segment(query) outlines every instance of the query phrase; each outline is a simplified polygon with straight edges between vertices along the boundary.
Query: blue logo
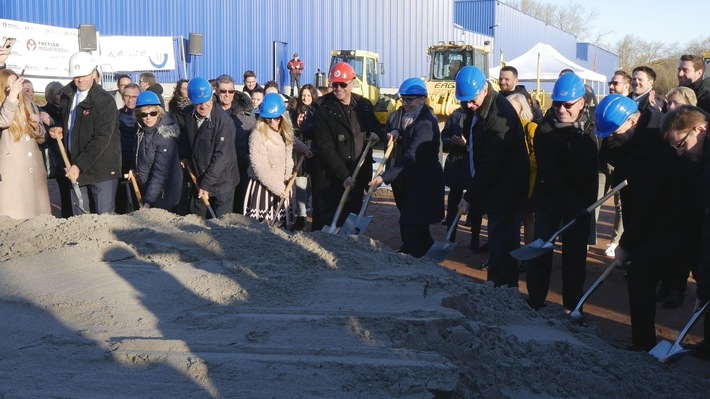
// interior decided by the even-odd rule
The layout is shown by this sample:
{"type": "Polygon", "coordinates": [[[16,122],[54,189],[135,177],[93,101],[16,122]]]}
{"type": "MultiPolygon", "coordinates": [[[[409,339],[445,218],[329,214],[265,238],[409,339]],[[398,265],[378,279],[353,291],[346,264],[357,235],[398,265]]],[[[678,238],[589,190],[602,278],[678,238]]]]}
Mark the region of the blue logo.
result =
{"type": "Polygon", "coordinates": [[[159,54],[157,55],[158,59],[158,61],[154,61],[152,56],[148,57],[153,67],[157,68],[155,69],[160,69],[164,67],[167,63],[168,59],[168,55],[169,54],[165,53],[161,55],[159,54]]]}

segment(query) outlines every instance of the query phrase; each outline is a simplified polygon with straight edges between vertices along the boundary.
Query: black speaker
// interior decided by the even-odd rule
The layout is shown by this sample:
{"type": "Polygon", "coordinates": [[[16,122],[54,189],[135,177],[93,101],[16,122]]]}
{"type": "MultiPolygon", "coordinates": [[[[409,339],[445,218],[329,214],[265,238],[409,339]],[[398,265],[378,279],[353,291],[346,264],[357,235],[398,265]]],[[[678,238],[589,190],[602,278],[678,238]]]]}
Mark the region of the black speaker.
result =
{"type": "Polygon", "coordinates": [[[196,33],[189,33],[189,49],[188,54],[192,55],[202,56],[203,42],[203,35],[196,33]]]}
{"type": "Polygon", "coordinates": [[[79,42],[79,51],[96,51],[98,47],[97,46],[97,38],[95,25],[79,25],[79,34],[78,38],[79,42]]]}

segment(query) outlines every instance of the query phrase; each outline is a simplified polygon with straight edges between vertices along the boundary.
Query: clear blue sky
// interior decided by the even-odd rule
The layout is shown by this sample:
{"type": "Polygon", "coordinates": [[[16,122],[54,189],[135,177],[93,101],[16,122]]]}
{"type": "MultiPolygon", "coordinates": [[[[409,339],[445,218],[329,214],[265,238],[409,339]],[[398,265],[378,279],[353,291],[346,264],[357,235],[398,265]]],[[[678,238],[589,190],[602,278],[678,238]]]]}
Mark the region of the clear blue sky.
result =
{"type": "MultiPolygon", "coordinates": [[[[682,46],[695,39],[702,39],[710,36],[710,31],[705,29],[707,19],[710,14],[710,0],[698,0],[691,2],[687,2],[663,0],[604,0],[588,1],[584,0],[573,0],[573,3],[581,4],[588,10],[595,9],[599,15],[598,20],[589,23],[593,30],[603,33],[612,32],[608,35],[604,36],[602,40],[613,45],[627,34],[632,34],[651,42],[659,41],[666,44],[677,43],[682,46]]],[[[559,5],[569,4],[569,0],[537,0],[538,2],[559,5]]]]}

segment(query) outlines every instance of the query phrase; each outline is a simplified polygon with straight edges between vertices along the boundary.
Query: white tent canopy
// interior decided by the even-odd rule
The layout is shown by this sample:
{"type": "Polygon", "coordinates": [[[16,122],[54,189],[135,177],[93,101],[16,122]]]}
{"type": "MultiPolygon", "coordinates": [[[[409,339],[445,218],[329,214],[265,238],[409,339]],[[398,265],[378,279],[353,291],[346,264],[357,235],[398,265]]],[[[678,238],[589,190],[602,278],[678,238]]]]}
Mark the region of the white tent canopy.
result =
{"type": "MultiPolygon", "coordinates": [[[[601,82],[605,83],[606,79],[605,75],[589,70],[567,59],[550,45],[542,43],[538,43],[529,50],[515,59],[505,62],[505,64],[515,67],[519,71],[518,80],[523,81],[534,81],[538,79],[538,54],[539,56],[540,67],[539,78],[542,81],[556,81],[559,76],[559,72],[564,69],[571,69],[576,74],[586,81],[601,82]]],[[[501,67],[489,68],[490,76],[498,78],[501,67]]]]}

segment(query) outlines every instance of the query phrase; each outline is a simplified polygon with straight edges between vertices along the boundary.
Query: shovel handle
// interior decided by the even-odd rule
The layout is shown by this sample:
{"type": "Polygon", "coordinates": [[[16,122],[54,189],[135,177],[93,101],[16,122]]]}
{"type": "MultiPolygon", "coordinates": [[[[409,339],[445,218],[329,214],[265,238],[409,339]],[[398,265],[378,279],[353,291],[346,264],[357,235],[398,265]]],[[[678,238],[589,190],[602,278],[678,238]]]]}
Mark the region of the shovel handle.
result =
{"type": "MultiPolygon", "coordinates": [[[[186,162],[184,165],[190,176],[199,194],[199,189],[196,176],[195,175],[188,164],[186,162]]],[[[216,215],[210,204],[208,199],[203,196],[201,198],[203,202],[206,206],[212,218],[216,218],[216,215]]]]}
{"type": "Polygon", "coordinates": [[[142,196],[134,173],[133,170],[129,170],[129,171],[125,176],[131,183],[133,187],[138,201],[139,207],[142,207],[143,203],[142,196]]]}
{"type": "MultiPolygon", "coordinates": [[[[290,192],[298,176],[298,172],[300,169],[304,160],[305,156],[300,156],[299,160],[292,173],[292,175],[287,184],[285,189],[285,193],[290,192]]],[[[285,203],[285,198],[281,198],[279,202],[273,217],[269,225],[273,226],[276,223],[277,217],[283,207],[285,203]]]]}
{"type": "Polygon", "coordinates": [[[463,213],[462,209],[459,208],[459,209],[452,223],[447,232],[446,239],[447,242],[450,241],[451,235],[452,237],[453,232],[457,227],[457,225],[463,213]]]}
{"type": "Polygon", "coordinates": [[[612,262],[606,269],[597,279],[589,289],[585,293],[578,303],[572,314],[575,314],[582,307],[586,300],[601,284],[612,272],[617,266],[615,262],[612,262]]]}
{"type": "Polygon", "coordinates": [[[704,313],[710,303],[710,302],[706,302],[702,307],[695,312],[689,321],[680,333],[678,337],[671,348],[668,354],[673,354],[680,345],[683,340],[689,331],[694,325],[699,317],[704,313]]]}
{"type": "MultiPolygon", "coordinates": [[[[63,161],[67,170],[71,168],[71,164],[67,155],[67,153],[64,145],[63,140],[59,139],[55,141],[57,141],[63,161]]],[[[70,179],[72,183],[76,183],[76,179],[74,179],[70,177],[70,179]]]]}
{"type": "MultiPolygon", "coordinates": [[[[379,176],[382,172],[386,163],[388,160],[394,147],[394,141],[390,138],[386,151],[375,173],[375,177],[379,176]]],[[[368,206],[371,197],[377,188],[374,186],[370,186],[367,193],[360,211],[358,215],[358,222],[364,215],[368,206]]]]}
{"type": "Polygon", "coordinates": [[[602,197],[590,206],[586,208],[587,213],[593,212],[594,210],[623,189],[627,184],[627,180],[624,180],[616,186],[608,193],[602,197]]]}
{"type": "MultiPolygon", "coordinates": [[[[351,190],[351,187],[346,187],[337,208],[330,227],[329,226],[328,233],[330,234],[334,234],[337,227],[336,225],[348,196],[351,190]]],[[[355,183],[358,174],[364,162],[368,152],[374,143],[372,141],[368,141],[363,151],[352,176],[353,183],[355,183]]]]}

